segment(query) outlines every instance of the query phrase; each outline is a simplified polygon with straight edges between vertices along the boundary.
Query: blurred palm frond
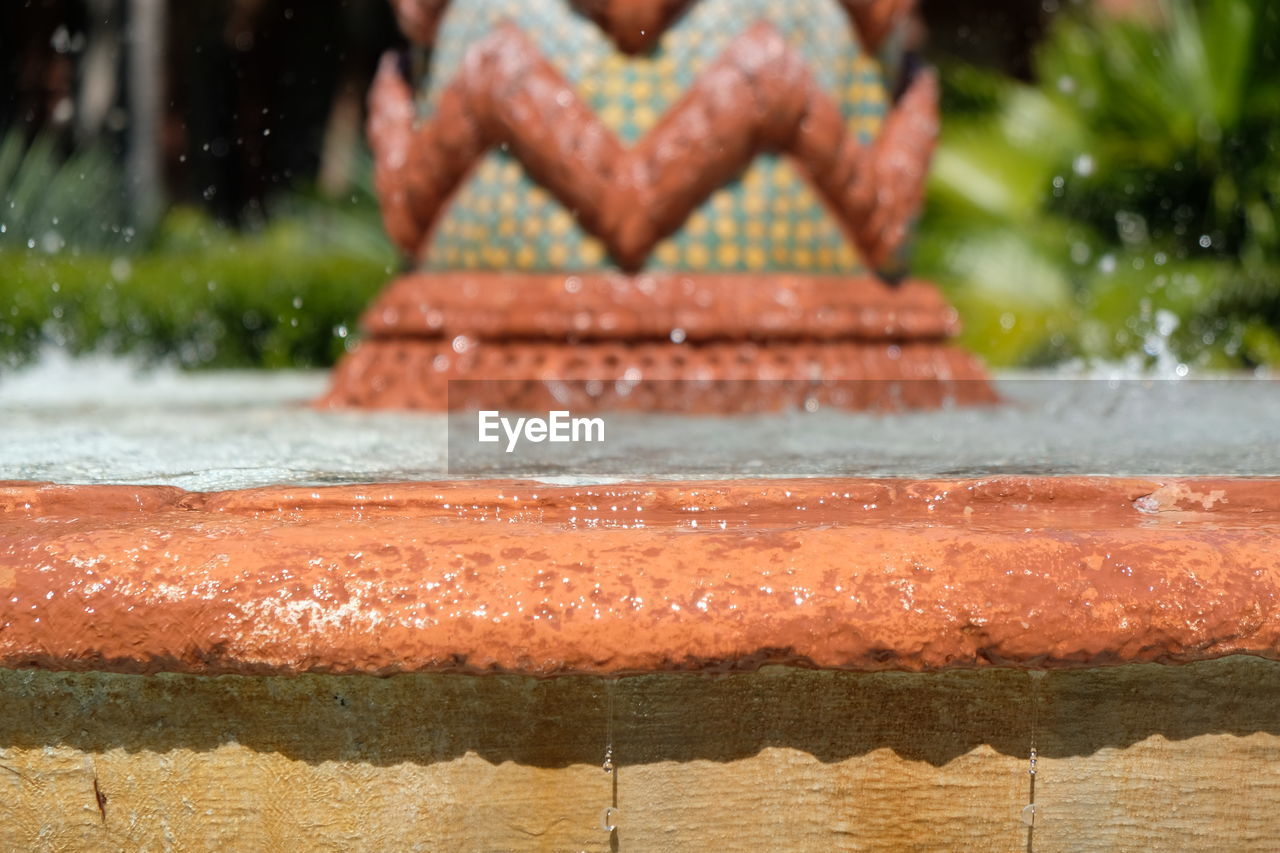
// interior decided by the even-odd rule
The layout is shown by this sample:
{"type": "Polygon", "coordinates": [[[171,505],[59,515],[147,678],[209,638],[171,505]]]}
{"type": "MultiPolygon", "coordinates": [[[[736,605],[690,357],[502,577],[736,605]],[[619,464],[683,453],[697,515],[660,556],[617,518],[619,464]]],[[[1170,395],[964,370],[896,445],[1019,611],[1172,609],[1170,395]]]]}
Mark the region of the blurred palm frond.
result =
{"type": "Polygon", "coordinates": [[[137,243],[138,236],[128,227],[126,185],[121,171],[113,156],[102,148],[91,148],[64,155],[52,137],[38,137],[29,143],[22,132],[13,129],[0,139],[0,249],[27,248],[52,254],[66,249],[119,251],[137,243]]]}

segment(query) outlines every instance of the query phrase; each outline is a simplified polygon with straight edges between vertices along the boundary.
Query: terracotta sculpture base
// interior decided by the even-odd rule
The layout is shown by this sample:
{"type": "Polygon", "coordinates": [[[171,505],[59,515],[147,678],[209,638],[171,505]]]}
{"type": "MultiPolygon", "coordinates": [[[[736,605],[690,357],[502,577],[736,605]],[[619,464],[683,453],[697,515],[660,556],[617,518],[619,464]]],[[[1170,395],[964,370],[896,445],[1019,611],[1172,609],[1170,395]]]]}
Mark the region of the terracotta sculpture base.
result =
{"type": "Polygon", "coordinates": [[[780,410],[814,404],[847,409],[929,408],[950,404],[990,403],[997,399],[978,360],[945,342],[957,330],[957,316],[931,285],[912,281],[893,288],[873,279],[755,275],[690,276],[426,274],[406,277],[393,284],[362,321],[369,339],[340,365],[322,406],[444,411],[481,408],[607,410],[725,413],[780,410]]]}
{"type": "Polygon", "coordinates": [[[976,360],[959,349],[933,344],[882,345],[857,342],[677,345],[666,343],[637,344],[469,343],[460,355],[448,341],[410,340],[370,341],[344,362],[321,406],[440,411],[445,410],[510,409],[521,411],[569,410],[585,413],[599,410],[698,413],[746,413],[818,406],[854,410],[923,409],[997,401],[976,360]]]}

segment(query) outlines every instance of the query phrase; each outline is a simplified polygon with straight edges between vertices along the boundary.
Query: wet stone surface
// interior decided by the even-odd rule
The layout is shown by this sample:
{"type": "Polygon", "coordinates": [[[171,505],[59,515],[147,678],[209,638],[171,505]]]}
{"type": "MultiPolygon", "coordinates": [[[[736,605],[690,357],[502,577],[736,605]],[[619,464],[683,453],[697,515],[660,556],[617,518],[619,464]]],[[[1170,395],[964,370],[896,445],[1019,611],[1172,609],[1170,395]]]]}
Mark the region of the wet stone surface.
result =
{"type": "Polygon", "coordinates": [[[326,373],[182,373],[165,369],[142,373],[120,362],[46,362],[37,367],[0,376],[0,479],[83,484],[171,485],[200,492],[286,484],[322,484],[484,478],[526,478],[568,484],[637,480],[811,477],[977,477],[1008,474],[1136,476],[1280,476],[1280,382],[1255,379],[1178,380],[1070,379],[1036,375],[1000,378],[999,388],[1007,403],[998,407],[882,415],[823,411],[735,417],[609,415],[606,441],[559,448],[555,454],[495,453],[449,457],[449,419],[441,415],[317,411],[307,405],[326,388],[326,373]]]}

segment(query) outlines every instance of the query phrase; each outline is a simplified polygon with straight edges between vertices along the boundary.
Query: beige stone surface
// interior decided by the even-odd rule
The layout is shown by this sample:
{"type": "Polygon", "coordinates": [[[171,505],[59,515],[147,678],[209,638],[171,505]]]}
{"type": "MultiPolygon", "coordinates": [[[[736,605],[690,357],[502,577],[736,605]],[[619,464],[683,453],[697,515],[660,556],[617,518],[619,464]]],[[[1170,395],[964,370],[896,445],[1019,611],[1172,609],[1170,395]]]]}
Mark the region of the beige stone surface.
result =
{"type": "Polygon", "coordinates": [[[293,679],[0,672],[0,850],[482,850],[486,851],[851,850],[1273,850],[1280,839],[1280,664],[1235,658],[1183,667],[1138,666],[1048,674],[1034,708],[1029,674],[1002,670],[932,674],[850,674],[779,669],[728,677],[661,675],[607,682],[584,678],[543,681],[513,677],[408,676],[385,680],[310,676],[293,679]],[[602,811],[614,798],[612,779],[601,770],[612,707],[620,829],[612,838],[598,827],[602,811]],[[1033,726],[1041,757],[1037,779],[1038,823],[1032,838],[1018,819],[1029,793],[1028,758],[1033,726]]]}

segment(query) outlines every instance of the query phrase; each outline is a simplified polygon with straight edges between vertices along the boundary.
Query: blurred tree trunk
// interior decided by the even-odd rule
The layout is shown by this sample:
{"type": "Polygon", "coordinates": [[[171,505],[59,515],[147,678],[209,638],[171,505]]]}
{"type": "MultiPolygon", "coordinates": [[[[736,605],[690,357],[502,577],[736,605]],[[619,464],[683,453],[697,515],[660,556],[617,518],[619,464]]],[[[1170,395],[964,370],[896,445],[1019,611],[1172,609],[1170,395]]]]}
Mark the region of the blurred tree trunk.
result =
{"type": "Polygon", "coordinates": [[[385,8],[384,0],[355,0],[343,6],[343,30],[347,39],[343,49],[344,61],[323,135],[317,182],[322,193],[331,198],[338,198],[349,192],[355,173],[358,156],[363,140],[364,101],[366,92],[372,81],[371,69],[376,66],[379,53],[378,12],[385,8]]]}
{"type": "Polygon", "coordinates": [[[163,172],[161,134],[164,115],[164,92],[166,15],[165,0],[129,0],[128,31],[128,95],[130,114],[128,141],[127,172],[135,226],[142,232],[149,230],[158,222],[164,206],[163,172]]]}
{"type": "Polygon", "coordinates": [[[322,193],[332,199],[340,198],[349,191],[354,174],[357,156],[362,137],[363,97],[360,77],[345,75],[336,93],[323,138],[318,183],[322,193]]]}
{"type": "Polygon", "coordinates": [[[79,75],[76,132],[77,140],[82,144],[91,143],[100,137],[112,112],[118,106],[120,61],[122,52],[122,27],[123,17],[120,0],[87,0],[87,38],[79,75]]]}

